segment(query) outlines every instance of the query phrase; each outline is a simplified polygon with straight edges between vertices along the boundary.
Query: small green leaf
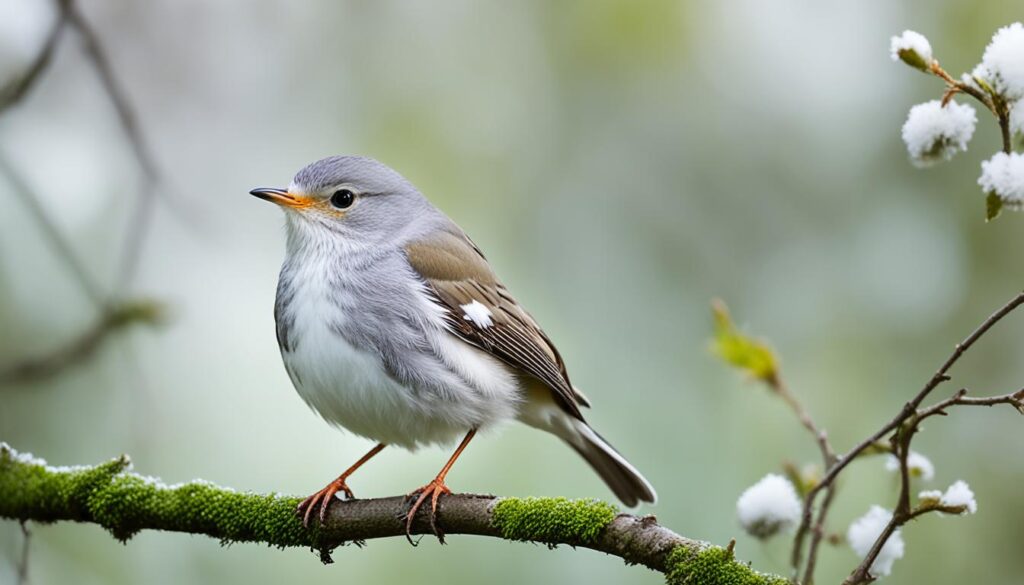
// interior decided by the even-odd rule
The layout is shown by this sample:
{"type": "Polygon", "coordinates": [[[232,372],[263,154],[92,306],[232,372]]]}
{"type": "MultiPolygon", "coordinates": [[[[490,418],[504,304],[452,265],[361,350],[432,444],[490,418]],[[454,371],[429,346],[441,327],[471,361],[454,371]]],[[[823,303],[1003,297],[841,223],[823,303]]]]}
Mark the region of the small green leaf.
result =
{"type": "Polygon", "coordinates": [[[719,299],[712,301],[712,311],[714,318],[714,335],[711,345],[712,351],[728,364],[741,370],[756,379],[775,385],[778,380],[777,360],[774,353],[766,343],[745,334],[737,329],[730,316],[727,306],[719,299]]]}
{"type": "Polygon", "coordinates": [[[1003,200],[994,192],[990,192],[986,198],[986,222],[991,221],[997,218],[1001,213],[1003,206],[1003,200]]]}

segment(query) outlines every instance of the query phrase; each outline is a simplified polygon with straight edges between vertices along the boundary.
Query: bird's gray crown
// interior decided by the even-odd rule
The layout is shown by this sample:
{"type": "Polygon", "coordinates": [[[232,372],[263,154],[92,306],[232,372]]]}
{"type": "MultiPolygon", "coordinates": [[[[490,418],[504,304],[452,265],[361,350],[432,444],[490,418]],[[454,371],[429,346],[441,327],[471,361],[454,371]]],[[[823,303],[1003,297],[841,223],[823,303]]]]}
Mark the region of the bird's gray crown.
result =
{"type": "Polygon", "coordinates": [[[386,165],[368,157],[342,155],[328,157],[309,164],[298,172],[293,179],[293,185],[307,193],[316,193],[337,185],[344,184],[356,186],[366,194],[389,193],[415,188],[396,171],[386,165]]]}

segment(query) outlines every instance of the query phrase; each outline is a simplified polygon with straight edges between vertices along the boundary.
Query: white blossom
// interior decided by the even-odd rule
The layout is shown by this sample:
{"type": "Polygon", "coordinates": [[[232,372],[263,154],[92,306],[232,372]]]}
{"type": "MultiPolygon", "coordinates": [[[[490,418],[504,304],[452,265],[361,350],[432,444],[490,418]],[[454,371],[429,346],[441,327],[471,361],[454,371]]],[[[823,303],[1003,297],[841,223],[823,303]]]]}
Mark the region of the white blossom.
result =
{"type": "Polygon", "coordinates": [[[932,56],[932,45],[923,34],[906,29],[900,36],[890,38],[889,43],[889,55],[893,61],[902,61],[913,68],[926,71],[929,65],[935,60],[932,56]]]}
{"type": "Polygon", "coordinates": [[[944,107],[938,99],[912,106],[905,124],[902,128],[902,137],[907,147],[911,160],[916,166],[925,167],[944,160],[949,160],[956,152],[965,150],[974,133],[977,120],[976,113],[972,106],[951,101],[944,107]]]}
{"type": "Polygon", "coordinates": [[[992,86],[995,91],[1011,101],[1024,97],[1024,26],[1019,21],[1010,25],[1000,28],[992,38],[983,55],[982,64],[988,75],[985,79],[992,86]]]}
{"type": "Polygon", "coordinates": [[[977,509],[977,504],[973,492],[965,481],[961,480],[956,480],[939,499],[942,506],[955,507],[964,507],[966,512],[972,514],[976,513],[977,509]]]}
{"type": "Polygon", "coordinates": [[[979,184],[986,193],[994,193],[1011,206],[1019,206],[1024,203],[1024,155],[1017,153],[1008,154],[1000,151],[988,160],[981,163],[982,173],[978,180],[979,184]]]}
{"type": "Polygon", "coordinates": [[[744,491],[737,501],[737,514],[741,525],[747,533],[760,539],[766,539],[782,531],[792,528],[799,519],[802,509],[800,500],[794,487],[790,481],[780,475],[769,474],[744,491]]]}
{"type": "MultiPolygon", "coordinates": [[[[919,477],[928,482],[934,478],[934,467],[931,461],[925,456],[912,450],[907,456],[908,469],[912,476],[919,477]]],[[[899,459],[896,456],[889,454],[886,459],[886,470],[894,472],[899,471],[900,467],[899,459]]]]}
{"type": "MultiPolygon", "coordinates": [[[[847,532],[847,540],[852,548],[861,558],[865,558],[891,518],[891,512],[879,506],[875,505],[863,516],[852,523],[847,532]]],[[[896,529],[890,536],[884,544],[868,571],[874,576],[888,576],[891,572],[892,566],[896,559],[903,558],[905,545],[900,530],[896,529]]]]}

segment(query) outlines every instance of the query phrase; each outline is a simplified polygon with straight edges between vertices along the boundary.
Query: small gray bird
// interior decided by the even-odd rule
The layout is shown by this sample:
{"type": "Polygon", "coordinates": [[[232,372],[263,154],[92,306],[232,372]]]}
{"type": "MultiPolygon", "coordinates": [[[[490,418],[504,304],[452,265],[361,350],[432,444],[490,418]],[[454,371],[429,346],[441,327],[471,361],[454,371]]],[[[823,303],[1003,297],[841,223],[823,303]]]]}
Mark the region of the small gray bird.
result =
{"type": "Polygon", "coordinates": [[[431,482],[409,495],[417,496],[407,516],[407,532],[417,511],[430,498],[432,524],[439,496],[450,492],[445,483],[446,474],[477,431],[514,419],[559,437],[586,460],[627,507],[657,499],[651,484],[621,455],[586,423],[580,409],[590,405],[586,397],[572,385],[561,357],[552,342],[495,275],[482,253],[463,231],[397,172],[372,158],[336,156],[317,161],[299,171],[288,188],[257,188],[250,194],[282,206],[286,213],[287,253],[280,273],[275,308],[277,337],[286,370],[301,398],[327,421],[379,444],[323,489],[303,501],[298,508],[307,526],[316,507],[323,522],[329,503],[339,491],[352,498],[346,478],[389,444],[413,450],[422,445],[453,443],[460,435],[464,437],[449,461],[431,482]]]}

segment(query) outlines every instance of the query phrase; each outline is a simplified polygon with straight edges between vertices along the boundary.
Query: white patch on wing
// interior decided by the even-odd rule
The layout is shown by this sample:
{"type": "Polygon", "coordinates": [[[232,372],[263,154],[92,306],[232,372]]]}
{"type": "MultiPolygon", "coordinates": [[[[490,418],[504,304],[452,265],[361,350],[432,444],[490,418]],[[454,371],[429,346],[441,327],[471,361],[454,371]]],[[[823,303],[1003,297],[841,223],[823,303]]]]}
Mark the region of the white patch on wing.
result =
{"type": "Polygon", "coordinates": [[[470,321],[481,329],[485,329],[493,325],[491,310],[475,299],[470,303],[460,306],[464,313],[464,319],[470,321]]]}

